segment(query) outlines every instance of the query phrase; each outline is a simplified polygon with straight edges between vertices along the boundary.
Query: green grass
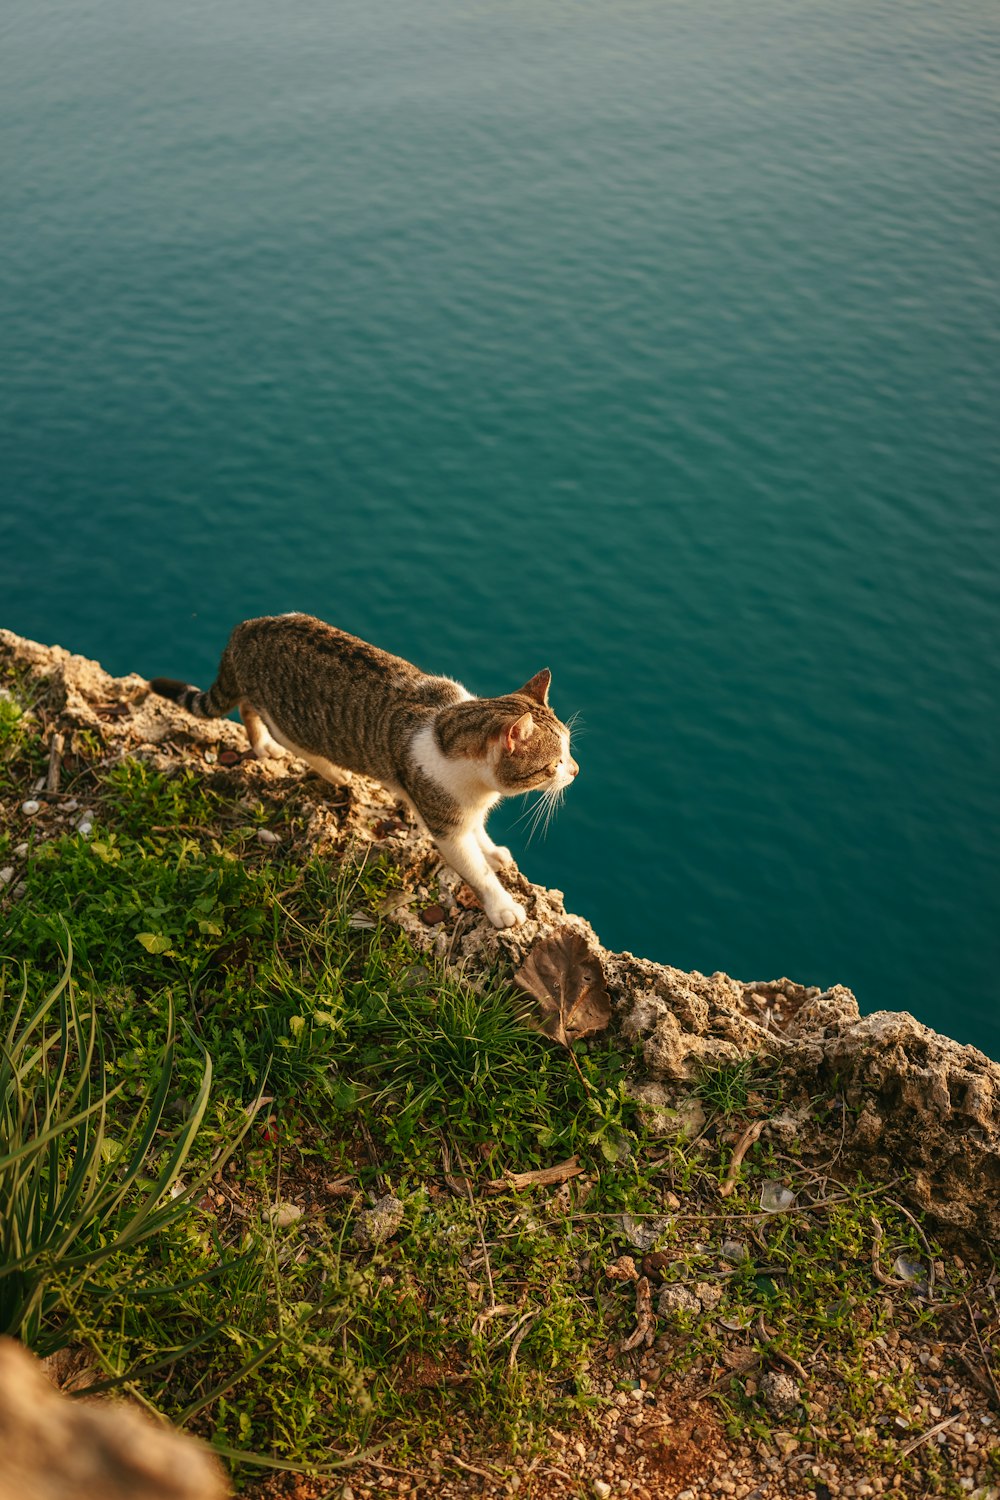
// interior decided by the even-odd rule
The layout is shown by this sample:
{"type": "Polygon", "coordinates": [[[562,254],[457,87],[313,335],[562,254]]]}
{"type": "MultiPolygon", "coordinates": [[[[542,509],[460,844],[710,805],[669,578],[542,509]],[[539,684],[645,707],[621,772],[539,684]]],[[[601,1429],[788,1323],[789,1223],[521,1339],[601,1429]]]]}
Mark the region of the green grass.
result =
{"type": "Polygon", "coordinates": [[[212,1067],[206,1055],[196,1098],[180,1125],[170,1131],[160,1128],[172,1076],[175,1039],[172,1014],[168,1016],[168,1036],[144,1090],[129,1102],[127,1117],[121,1106],[121,1087],[110,1084],[95,1010],[83,1015],[76,1001],[72,979],[72,950],[70,944],[62,977],[34,1008],[26,1006],[27,983],[11,998],[0,975],[0,1012],[10,1021],[0,1042],[0,1333],[20,1338],[41,1353],[59,1345],[62,1335],[50,1314],[93,1281],[105,1259],[159,1235],[184,1214],[198,1183],[182,1187],[179,1177],[198,1130],[209,1094],[212,1067]],[[113,1117],[120,1128],[108,1128],[113,1117]]]}
{"type": "MultiPolygon", "coordinates": [[[[537,1448],[552,1424],[581,1424],[603,1401],[593,1371],[635,1322],[634,1288],[607,1280],[603,1268],[629,1247],[620,1216],[663,1215],[668,1192],[684,1197],[659,1239],[668,1279],[718,1284],[723,1299],[709,1312],[661,1317],[658,1346],[662,1379],[720,1359],[727,1341],[718,1319],[737,1323],[762,1359],[779,1353],[806,1363],[821,1346],[841,1392],[826,1429],[862,1432],[871,1395],[868,1352],[889,1318],[871,1268],[876,1212],[886,1255],[923,1253],[918,1230],[863,1183],[825,1191],[839,1201],[810,1210],[820,1192],[800,1173],[802,1208],[786,1215],[759,1215],[760,1182],[797,1171],[794,1161],[755,1145],[725,1206],[717,1196],[730,1151],[695,1152],[681,1137],[651,1141],[641,1130],[626,1087],[632,1060],[605,1037],[576,1047],[576,1063],[527,1027],[502,976],[471,985],[446,972],[376,916],[394,872],[314,859],[297,846],[294,804],[258,802],[242,780],[165,774],[136,759],[102,769],[96,745],[81,744],[75,792],[96,812],[92,836],[69,832],[32,846],[21,895],[0,904],[0,951],[25,974],[27,1007],[44,1005],[61,970],[69,930],[78,1016],[94,1018],[104,1062],[86,1067],[95,1095],[107,1096],[104,1130],[118,1140],[161,1101],[149,1144],[150,1171],[130,1186],[112,1162],[123,1211],[135,1211],[188,1120],[200,1120],[183,1173],[189,1196],[142,1240],[111,1231],[86,1281],[53,1264],[30,1340],[42,1349],[73,1340],[90,1348],[101,1379],[213,1441],[245,1479],[258,1455],[280,1465],[324,1469],[373,1446],[397,1464],[464,1434],[485,1448],[537,1448]],[[390,1189],[405,1205],[401,1232],[373,1251],[352,1237],[358,1212],[390,1189]],[[586,1174],[563,1189],[494,1190],[502,1175],[545,1167],[575,1154],[586,1174]],[[291,1201],[305,1212],[281,1229],[271,1205],[291,1201]],[[746,1245],[738,1263],[721,1253],[735,1235],[746,1245]],[[266,822],[283,841],[264,847],[255,835],[266,822]],[[213,1066],[211,1095],[202,1094],[206,1054],[213,1066]]],[[[741,1117],[777,1094],[761,1063],[707,1074],[698,1093],[739,1134],[741,1117]]],[[[46,762],[29,714],[8,714],[5,774],[22,789],[46,762]]],[[[717,1399],[734,1434],[772,1430],[750,1372],[721,1387],[717,1399]]],[[[822,1415],[806,1402],[785,1427],[807,1435],[822,1415]]],[[[0,1031],[7,1032],[19,989],[9,983],[0,1005],[0,1031]]],[[[911,1399],[910,1376],[901,1375],[889,1409],[911,1399]]],[[[916,1302],[906,1314],[915,1329],[928,1316],[916,1302]]]]}
{"type": "Polygon", "coordinates": [[[207,1049],[216,1076],[196,1148],[198,1171],[231,1142],[263,1084],[270,1100],[226,1173],[247,1208],[221,1230],[212,1203],[163,1229],[152,1243],[109,1255],[86,1287],[52,1276],[45,1344],[83,1338],[95,1351],[105,1375],[228,1449],[258,1449],[290,1463],[323,1464],[392,1433],[397,1447],[449,1432],[460,1414],[506,1441],[523,1443],[558,1411],[586,1402],[584,1363],[604,1325],[589,1290],[581,1287],[578,1245],[563,1220],[535,1219],[508,1196],[477,1209],[444,1186],[443,1160],[480,1187],[505,1169],[528,1170],[576,1153],[602,1163],[632,1117],[619,1085],[620,1060],[583,1053],[585,1087],[569,1062],[521,1022],[504,984],[478,991],[447,977],[396,933],[355,927],[352,913],[377,906],[389,875],[381,870],[340,871],[261,848],[254,835],[258,822],[183,775],[172,779],[133,761],[111,770],[88,803],[99,809],[91,838],[71,833],[36,847],[28,864],[25,893],[2,918],[2,948],[25,967],[29,995],[43,995],[71,931],[79,1004],[99,1019],[107,1082],[120,1090],[107,1108],[131,1113],[162,1059],[174,1012],[181,1019],[170,1105],[185,1112],[196,1095],[207,1049]],[[374,1253],[360,1251],[349,1235],[355,1213],[389,1185],[406,1202],[406,1232],[374,1253]],[[318,1180],[350,1175],[354,1191],[284,1230],[270,1223],[268,1205],[318,1180]],[[500,1216],[509,1237],[488,1252],[494,1300],[530,1312],[530,1328],[510,1365],[503,1336],[513,1317],[482,1321],[486,1264],[481,1241],[500,1216]]]}

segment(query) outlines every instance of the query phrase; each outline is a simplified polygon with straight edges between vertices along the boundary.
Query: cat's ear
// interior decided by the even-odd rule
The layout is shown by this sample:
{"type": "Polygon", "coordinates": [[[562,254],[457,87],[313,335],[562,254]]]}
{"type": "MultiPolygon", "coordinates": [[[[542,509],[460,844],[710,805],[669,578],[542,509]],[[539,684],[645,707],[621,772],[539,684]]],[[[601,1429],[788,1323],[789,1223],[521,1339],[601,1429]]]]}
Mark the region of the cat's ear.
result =
{"type": "Polygon", "coordinates": [[[525,695],[533,699],[542,706],[548,706],[548,692],[551,681],[551,672],[547,667],[540,671],[519,690],[520,695],[525,695]]]}
{"type": "Polygon", "coordinates": [[[524,745],[532,736],[535,728],[534,721],[530,712],[528,712],[511,722],[504,731],[504,743],[508,753],[514,753],[524,745]]]}

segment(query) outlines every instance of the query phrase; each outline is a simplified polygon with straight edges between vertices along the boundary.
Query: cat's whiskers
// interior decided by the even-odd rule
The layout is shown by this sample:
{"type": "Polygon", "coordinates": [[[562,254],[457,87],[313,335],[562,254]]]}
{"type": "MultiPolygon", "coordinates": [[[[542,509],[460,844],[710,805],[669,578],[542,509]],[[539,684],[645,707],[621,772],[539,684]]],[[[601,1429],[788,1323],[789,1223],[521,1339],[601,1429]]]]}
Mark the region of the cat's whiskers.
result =
{"type": "Polygon", "coordinates": [[[552,819],[562,802],[565,790],[563,786],[540,787],[540,794],[537,800],[530,804],[516,821],[520,822],[526,819],[528,823],[526,843],[530,844],[536,834],[541,830],[542,839],[546,837],[552,819]]]}

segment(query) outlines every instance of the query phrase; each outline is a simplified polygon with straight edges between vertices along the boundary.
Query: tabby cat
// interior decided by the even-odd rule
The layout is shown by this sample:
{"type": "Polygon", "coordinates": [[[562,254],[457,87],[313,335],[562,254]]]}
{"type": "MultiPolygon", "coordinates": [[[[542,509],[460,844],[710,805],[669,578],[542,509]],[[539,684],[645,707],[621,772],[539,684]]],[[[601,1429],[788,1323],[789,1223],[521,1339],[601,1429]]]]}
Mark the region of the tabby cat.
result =
{"type": "Polygon", "coordinates": [[[216,681],[206,693],[173,679],[154,678],[150,688],[200,717],[222,717],[238,705],[253,752],[260,758],[290,751],[337,785],[349,780],[351,771],[370,775],[406,801],[424,822],[445,861],[473,888],[493,925],[503,929],[524,922],[525,910],[502,885],[495,873],[512,861],[509,850],[496,846],[486,834],[485,817],[500,798],[539,789],[554,801],[580,770],[570,751],[570,732],[547,705],[551,673],[544,668],[514,694],[478,699],[450,678],[427,675],[409,663],[311,616],[295,613],[245,621],[234,629],[221,659],[216,681]]]}

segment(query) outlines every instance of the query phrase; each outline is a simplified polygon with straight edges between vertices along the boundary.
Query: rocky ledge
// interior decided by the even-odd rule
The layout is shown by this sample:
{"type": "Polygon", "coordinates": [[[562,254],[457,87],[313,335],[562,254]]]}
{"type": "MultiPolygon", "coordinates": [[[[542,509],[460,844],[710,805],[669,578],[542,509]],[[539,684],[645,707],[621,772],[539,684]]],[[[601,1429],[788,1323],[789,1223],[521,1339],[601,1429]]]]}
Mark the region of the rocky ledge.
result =
{"type": "MultiPolygon", "coordinates": [[[[763,1129],[779,1146],[804,1132],[817,1098],[829,1101],[829,1167],[894,1184],[899,1197],[937,1222],[987,1247],[1000,1244],[1000,1064],[924,1026],[905,1011],[861,1015],[852,992],[841,985],[825,990],[787,980],[742,982],[721,973],[706,976],[605,949],[587,920],[566,911],[562,893],[532,885],[516,870],[507,877],[530,913],[522,928],[496,933],[450,871],[441,869],[432,845],[399,816],[382,788],[358,777],[344,795],[312,778],[298,801],[307,818],[304,835],[317,849],[364,855],[373,850],[392,860],[399,872],[399,894],[386,904],[385,916],[403,925],[417,943],[474,976],[517,969],[539,938],[566,928],[578,932],[603,970],[616,1025],[641,1056],[634,1087],[650,1126],[674,1130],[702,1070],[757,1056],[781,1082],[782,1105],[763,1129]],[[428,884],[436,879],[440,895],[431,905],[428,884]]],[[[0,630],[0,660],[31,679],[46,729],[72,747],[73,736],[87,730],[98,739],[105,761],[139,754],[168,770],[195,763],[209,776],[242,774],[275,797],[303,781],[304,768],[296,761],[249,762],[243,730],[230,721],[199,721],[150,693],[147,681],[136,675],[112,678],[94,661],[0,630]]],[[[67,824],[54,776],[37,787],[40,821],[67,824]]],[[[0,873],[16,891],[16,863],[0,873]]]]}

